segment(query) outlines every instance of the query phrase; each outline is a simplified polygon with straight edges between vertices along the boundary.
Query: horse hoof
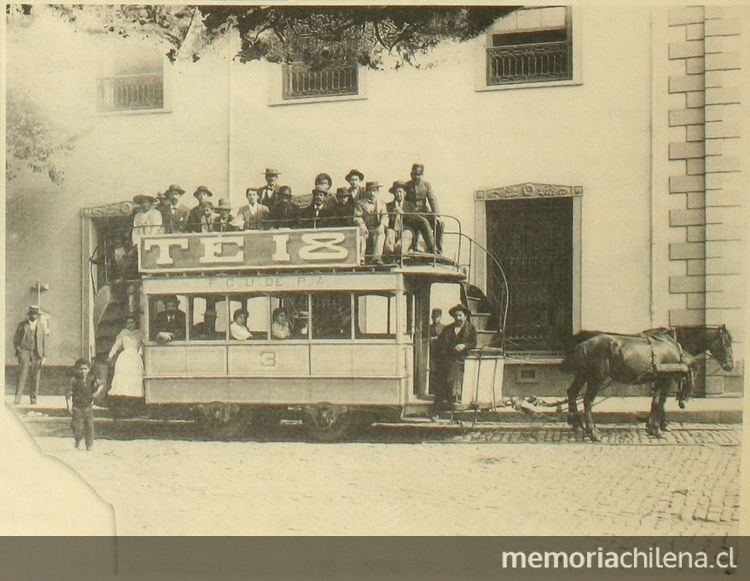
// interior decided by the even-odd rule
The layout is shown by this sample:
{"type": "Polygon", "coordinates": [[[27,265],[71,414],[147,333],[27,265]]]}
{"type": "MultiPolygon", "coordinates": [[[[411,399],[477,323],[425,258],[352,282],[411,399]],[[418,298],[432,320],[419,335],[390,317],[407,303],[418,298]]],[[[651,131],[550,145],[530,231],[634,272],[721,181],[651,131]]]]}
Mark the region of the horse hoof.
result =
{"type": "Polygon", "coordinates": [[[598,431],[593,431],[589,434],[592,442],[599,442],[601,441],[601,437],[598,431]]]}
{"type": "Polygon", "coordinates": [[[663,432],[667,432],[671,431],[671,428],[667,425],[664,425],[660,426],[660,431],[663,432]]]}

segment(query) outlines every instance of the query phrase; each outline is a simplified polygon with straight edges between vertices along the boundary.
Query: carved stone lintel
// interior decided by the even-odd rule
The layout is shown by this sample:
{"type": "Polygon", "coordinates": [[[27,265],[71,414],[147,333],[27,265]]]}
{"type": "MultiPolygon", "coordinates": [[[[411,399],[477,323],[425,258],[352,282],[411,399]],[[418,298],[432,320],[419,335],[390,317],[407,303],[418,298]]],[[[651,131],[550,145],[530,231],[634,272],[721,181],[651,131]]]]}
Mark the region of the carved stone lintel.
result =
{"type": "Polygon", "coordinates": [[[133,203],[130,201],[123,201],[96,207],[82,208],[81,211],[81,216],[87,218],[119,216],[128,216],[132,214],[133,208],[133,203]]]}
{"type": "Polygon", "coordinates": [[[506,199],[529,198],[549,198],[581,196],[584,189],[580,186],[570,186],[549,184],[527,183],[513,185],[476,191],[475,194],[475,200],[493,200],[506,199]]]}

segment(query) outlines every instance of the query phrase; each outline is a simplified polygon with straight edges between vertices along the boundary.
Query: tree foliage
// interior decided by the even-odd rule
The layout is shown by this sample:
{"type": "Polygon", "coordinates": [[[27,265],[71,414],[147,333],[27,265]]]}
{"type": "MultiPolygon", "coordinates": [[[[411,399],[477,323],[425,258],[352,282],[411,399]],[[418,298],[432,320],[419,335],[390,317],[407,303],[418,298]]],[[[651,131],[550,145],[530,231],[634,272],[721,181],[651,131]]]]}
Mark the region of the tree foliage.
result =
{"type": "Polygon", "coordinates": [[[62,159],[73,148],[76,137],[67,133],[53,122],[34,101],[27,92],[11,88],[6,93],[6,181],[12,181],[21,171],[30,170],[35,173],[45,173],[53,183],[60,185],[64,178],[64,173],[60,166],[62,159]]]}
{"type": "Polygon", "coordinates": [[[322,7],[202,5],[52,5],[52,9],[65,19],[90,32],[118,35],[122,37],[138,36],[155,37],[167,42],[172,60],[182,53],[189,35],[197,37],[197,42],[189,43],[193,59],[199,59],[202,49],[228,34],[235,33],[240,37],[239,61],[246,62],[262,59],[272,62],[302,62],[316,69],[334,62],[354,63],[374,68],[382,67],[384,55],[392,56],[396,67],[415,63],[415,58],[430,51],[441,42],[448,40],[461,42],[475,37],[485,31],[493,22],[518,8],[513,6],[396,6],[322,7]]]}

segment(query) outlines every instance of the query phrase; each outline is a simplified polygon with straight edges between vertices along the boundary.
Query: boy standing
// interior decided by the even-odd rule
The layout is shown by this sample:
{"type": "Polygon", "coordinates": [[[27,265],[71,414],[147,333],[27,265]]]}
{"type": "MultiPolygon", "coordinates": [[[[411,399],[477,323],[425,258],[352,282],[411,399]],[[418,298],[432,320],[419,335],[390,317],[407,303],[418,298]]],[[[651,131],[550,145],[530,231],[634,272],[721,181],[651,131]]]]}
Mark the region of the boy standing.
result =
{"type": "Polygon", "coordinates": [[[93,400],[103,386],[96,376],[90,370],[90,366],[87,360],[81,358],[76,361],[74,368],[74,375],[71,379],[70,385],[66,395],[66,404],[68,396],[72,396],[72,421],[71,425],[75,440],[75,448],[79,448],[81,439],[85,440],[86,450],[92,450],[94,438],[94,425],[93,400]]]}

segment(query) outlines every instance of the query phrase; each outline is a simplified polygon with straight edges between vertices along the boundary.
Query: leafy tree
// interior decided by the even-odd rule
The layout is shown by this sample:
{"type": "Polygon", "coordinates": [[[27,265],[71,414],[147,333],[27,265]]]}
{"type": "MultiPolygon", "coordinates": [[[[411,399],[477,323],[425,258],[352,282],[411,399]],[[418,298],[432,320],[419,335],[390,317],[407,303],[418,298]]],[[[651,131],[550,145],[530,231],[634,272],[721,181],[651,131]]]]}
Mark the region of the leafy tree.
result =
{"type": "Polygon", "coordinates": [[[60,166],[61,161],[65,154],[73,149],[76,137],[67,133],[50,119],[34,101],[27,92],[11,88],[6,93],[6,181],[11,181],[21,172],[26,169],[36,173],[45,173],[53,183],[60,185],[64,178],[64,173],[60,166]]]}

